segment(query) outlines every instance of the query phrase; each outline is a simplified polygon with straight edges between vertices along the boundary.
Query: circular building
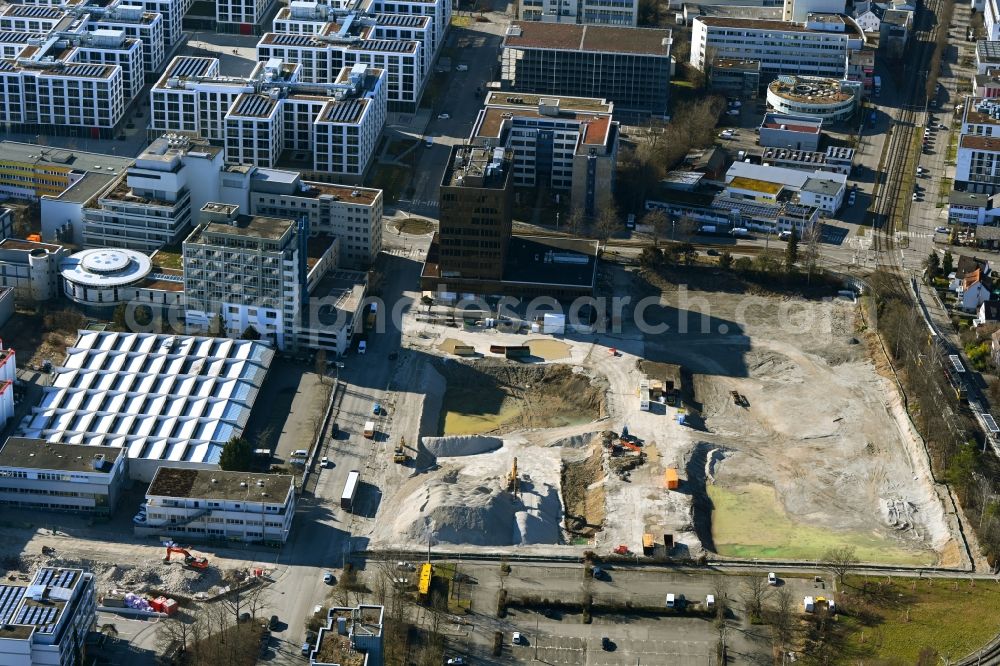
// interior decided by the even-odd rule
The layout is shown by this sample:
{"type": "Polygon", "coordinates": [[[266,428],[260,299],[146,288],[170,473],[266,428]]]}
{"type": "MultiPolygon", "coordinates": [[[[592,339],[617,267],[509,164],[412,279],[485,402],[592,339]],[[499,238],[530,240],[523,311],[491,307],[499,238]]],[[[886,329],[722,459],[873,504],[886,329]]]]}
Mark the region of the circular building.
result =
{"type": "Polygon", "coordinates": [[[109,313],[118,305],[134,298],[137,286],[150,274],[152,267],[150,258],[140,252],[124,249],[91,249],[75,253],[62,262],[61,269],[64,293],[71,300],[94,312],[109,313]]]}
{"type": "Polygon", "coordinates": [[[855,82],[819,77],[807,77],[781,76],[768,85],[766,98],[767,104],[777,112],[785,114],[810,116],[827,120],[843,120],[853,115],[860,101],[860,88],[855,82]]]}

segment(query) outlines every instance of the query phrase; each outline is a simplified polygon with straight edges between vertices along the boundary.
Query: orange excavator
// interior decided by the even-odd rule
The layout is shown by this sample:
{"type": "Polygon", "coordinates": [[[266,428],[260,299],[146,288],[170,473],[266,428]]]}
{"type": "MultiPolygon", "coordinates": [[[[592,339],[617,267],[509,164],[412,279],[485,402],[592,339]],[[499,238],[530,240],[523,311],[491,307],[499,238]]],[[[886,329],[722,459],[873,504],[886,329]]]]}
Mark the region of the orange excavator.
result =
{"type": "Polygon", "coordinates": [[[171,560],[171,555],[175,553],[184,555],[184,566],[188,568],[199,570],[205,570],[209,567],[207,558],[194,556],[185,548],[177,546],[166,546],[166,554],[163,561],[168,564],[171,560]]]}

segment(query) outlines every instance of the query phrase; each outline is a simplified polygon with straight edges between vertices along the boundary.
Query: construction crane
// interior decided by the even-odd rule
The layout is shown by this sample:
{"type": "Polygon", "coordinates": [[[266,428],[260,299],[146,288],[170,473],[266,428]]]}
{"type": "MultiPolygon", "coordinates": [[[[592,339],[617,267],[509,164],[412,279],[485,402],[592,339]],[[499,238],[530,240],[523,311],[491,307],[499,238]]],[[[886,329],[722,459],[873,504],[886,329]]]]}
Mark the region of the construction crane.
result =
{"type": "Polygon", "coordinates": [[[176,553],[184,556],[184,567],[199,570],[205,570],[209,567],[207,558],[194,556],[185,548],[177,546],[166,546],[166,554],[163,560],[165,564],[171,562],[171,555],[176,553]]]}
{"type": "Polygon", "coordinates": [[[507,490],[516,496],[519,492],[519,485],[520,483],[518,474],[517,457],[514,457],[512,467],[507,479],[507,490]]]}

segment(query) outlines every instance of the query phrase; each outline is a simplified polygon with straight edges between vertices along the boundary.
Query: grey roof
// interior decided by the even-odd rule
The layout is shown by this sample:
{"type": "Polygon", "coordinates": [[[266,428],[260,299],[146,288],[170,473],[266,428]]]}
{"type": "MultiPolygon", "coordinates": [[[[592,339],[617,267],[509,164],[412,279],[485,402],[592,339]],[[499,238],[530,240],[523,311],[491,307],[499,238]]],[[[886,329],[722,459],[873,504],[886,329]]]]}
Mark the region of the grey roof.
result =
{"type": "Polygon", "coordinates": [[[832,180],[823,178],[809,177],[802,186],[802,190],[822,195],[835,196],[840,190],[843,184],[832,180]]]}
{"type": "Polygon", "coordinates": [[[975,237],[980,240],[1000,240],[1000,227],[984,225],[980,225],[975,228],[975,237]]]}
{"type": "Polygon", "coordinates": [[[229,499],[247,499],[254,502],[283,503],[294,483],[293,476],[282,474],[256,474],[244,472],[176,468],[161,466],[157,471],[146,493],[147,496],[161,496],[182,498],[229,499]]]}
{"type": "Polygon", "coordinates": [[[66,149],[47,146],[9,141],[1,141],[0,146],[0,153],[9,161],[30,162],[43,165],[47,164],[79,171],[93,171],[98,170],[110,173],[108,166],[115,172],[122,171],[133,164],[135,158],[86,152],[73,149],[66,149]]]}
{"type": "Polygon", "coordinates": [[[958,191],[953,189],[949,196],[949,205],[955,205],[977,207],[984,207],[989,203],[990,195],[979,193],[980,194],[962,191],[958,191]]]}
{"type": "Polygon", "coordinates": [[[43,439],[15,437],[9,437],[0,450],[0,467],[78,472],[108,473],[112,470],[114,461],[123,456],[123,449],[119,447],[103,447],[99,450],[89,446],[67,444],[51,443],[43,439]],[[96,456],[102,456],[102,460],[95,464],[96,456]]]}
{"type": "Polygon", "coordinates": [[[977,42],[977,57],[980,62],[1000,62],[1000,41],[994,40],[981,40],[977,42]]]}
{"type": "Polygon", "coordinates": [[[79,181],[62,192],[56,199],[69,202],[84,204],[100,194],[119,178],[121,174],[112,172],[106,173],[88,172],[79,181]]]}

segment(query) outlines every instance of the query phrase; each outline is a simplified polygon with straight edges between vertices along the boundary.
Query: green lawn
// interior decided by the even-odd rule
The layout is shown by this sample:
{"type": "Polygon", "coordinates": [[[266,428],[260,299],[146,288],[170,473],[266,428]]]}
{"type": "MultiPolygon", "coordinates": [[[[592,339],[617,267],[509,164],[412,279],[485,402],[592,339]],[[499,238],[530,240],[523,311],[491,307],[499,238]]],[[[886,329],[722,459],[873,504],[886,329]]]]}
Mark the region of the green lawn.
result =
{"type": "Polygon", "coordinates": [[[772,487],[761,484],[749,484],[732,489],[711,485],[706,489],[714,507],[712,515],[712,536],[718,553],[725,556],[747,558],[820,559],[828,549],[843,545],[853,545],[861,562],[928,565],[936,562],[937,556],[930,550],[913,550],[902,547],[876,534],[851,531],[835,531],[804,522],[795,522],[785,513],[772,487]]]}
{"type": "Polygon", "coordinates": [[[928,579],[882,578],[852,576],[847,580],[841,605],[847,612],[839,617],[843,627],[843,647],[844,663],[859,663],[862,658],[876,659],[887,666],[908,666],[916,663],[919,654],[926,646],[935,649],[942,659],[956,660],[981,647],[1000,632],[1000,585],[992,581],[981,581],[928,579]],[[870,593],[860,591],[867,579],[870,593]],[[874,590],[876,581],[882,586],[874,590]]]}

